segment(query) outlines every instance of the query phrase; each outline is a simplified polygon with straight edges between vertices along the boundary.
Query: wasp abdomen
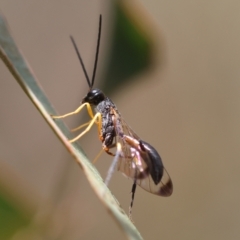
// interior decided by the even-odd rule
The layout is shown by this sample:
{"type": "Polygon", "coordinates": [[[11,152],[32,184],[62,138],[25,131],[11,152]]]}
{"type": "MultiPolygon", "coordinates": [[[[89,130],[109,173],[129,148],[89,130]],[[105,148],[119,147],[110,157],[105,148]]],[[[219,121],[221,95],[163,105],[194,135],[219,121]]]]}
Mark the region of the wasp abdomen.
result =
{"type": "Polygon", "coordinates": [[[143,159],[145,162],[150,160],[151,163],[149,164],[148,165],[150,169],[149,168],[150,176],[151,174],[153,180],[156,185],[161,181],[163,174],[164,167],[163,166],[161,158],[157,151],[149,144],[148,143],[141,140],[139,142],[140,149],[141,148],[144,154],[142,154],[141,155],[143,159]],[[147,158],[143,156],[145,154],[147,154],[147,158]]]}

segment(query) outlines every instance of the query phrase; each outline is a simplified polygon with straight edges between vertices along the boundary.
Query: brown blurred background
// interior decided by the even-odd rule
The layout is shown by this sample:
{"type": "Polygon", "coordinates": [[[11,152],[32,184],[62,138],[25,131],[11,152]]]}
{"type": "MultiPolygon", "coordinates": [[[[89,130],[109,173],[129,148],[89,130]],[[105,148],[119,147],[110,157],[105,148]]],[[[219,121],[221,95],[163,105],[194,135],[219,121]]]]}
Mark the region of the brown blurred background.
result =
{"type": "MultiPolygon", "coordinates": [[[[156,30],[156,42],[164,45],[164,52],[156,51],[155,59],[163,59],[151,71],[135,77],[139,80],[122,88],[112,96],[124,118],[139,135],[158,149],[174,184],[174,192],[170,198],[157,197],[138,188],[134,205],[133,216],[137,227],[145,239],[239,239],[240,235],[240,194],[239,190],[240,170],[239,152],[240,132],[240,80],[240,27],[240,1],[164,1],[144,0],[138,3],[156,30]]],[[[26,229],[16,233],[12,239],[56,239],[125,239],[123,234],[94,194],[80,168],[72,159],[16,82],[2,62],[0,63],[0,175],[10,201],[15,201],[27,209],[39,209],[34,224],[42,226],[45,235],[38,235],[39,231],[26,229]]],[[[106,55],[112,22],[111,1],[43,1],[23,0],[15,1],[1,0],[0,9],[7,19],[16,42],[31,66],[47,95],[60,114],[75,110],[88,88],[69,38],[70,33],[74,36],[83,56],[86,67],[90,73],[93,66],[99,14],[103,14],[103,29],[98,72],[97,77],[101,75],[106,55]]],[[[130,199],[131,181],[125,179],[120,173],[115,173],[109,187],[127,212],[130,199]]],[[[80,140],[90,159],[93,159],[101,148],[96,129],[80,140]]],[[[111,162],[111,157],[103,155],[96,165],[104,178],[111,162]]],[[[76,126],[76,118],[65,120],[70,126],[76,126]]]]}

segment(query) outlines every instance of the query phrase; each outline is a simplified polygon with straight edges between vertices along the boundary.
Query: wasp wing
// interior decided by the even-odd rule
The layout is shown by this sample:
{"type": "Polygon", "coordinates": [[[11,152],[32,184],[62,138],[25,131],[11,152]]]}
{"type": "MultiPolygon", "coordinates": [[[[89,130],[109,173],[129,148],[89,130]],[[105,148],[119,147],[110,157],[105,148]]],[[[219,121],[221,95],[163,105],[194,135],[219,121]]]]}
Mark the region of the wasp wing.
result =
{"type": "Polygon", "coordinates": [[[161,158],[156,150],[149,144],[141,140],[138,136],[126,123],[119,115],[116,115],[117,120],[116,123],[116,141],[121,144],[121,153],[118,162],[118,170],[126,176],[130,178],[134,181],[141,187],[145,190],[151,193],[162,196],[171,196],[173,189],[173,185],[170,177],[163,165],[161,158]]]}

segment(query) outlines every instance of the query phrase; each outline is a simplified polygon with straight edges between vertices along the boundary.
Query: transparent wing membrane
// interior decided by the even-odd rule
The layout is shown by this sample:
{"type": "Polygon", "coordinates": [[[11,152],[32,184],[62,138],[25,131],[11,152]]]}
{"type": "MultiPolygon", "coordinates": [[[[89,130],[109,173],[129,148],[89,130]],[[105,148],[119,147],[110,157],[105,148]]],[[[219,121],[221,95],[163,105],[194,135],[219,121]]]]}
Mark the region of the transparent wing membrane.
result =
{"type": "Polygon", "coordinates": [[[161,158],[155,149],[149,144],[141,140],[119,115],[115,111],[117,133],[116,140],[121,146],[121,154],[119,154],[118,167],[117,169],[121,172],[127,177],[132,179],[138,185],[145,190],[153,194],[161,196],[171,196],[173,189],[173,185],[170,177],[163,165],[161,158]]]}

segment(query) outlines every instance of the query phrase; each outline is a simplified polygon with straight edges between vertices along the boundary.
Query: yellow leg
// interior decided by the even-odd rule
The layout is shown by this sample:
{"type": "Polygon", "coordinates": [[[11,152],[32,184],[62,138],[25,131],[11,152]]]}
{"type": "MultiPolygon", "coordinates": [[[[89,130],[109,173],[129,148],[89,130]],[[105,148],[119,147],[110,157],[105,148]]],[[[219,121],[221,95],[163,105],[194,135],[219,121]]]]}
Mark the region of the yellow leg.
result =
{"type": "Polygon", "coordinates": [[[93,161],[93,164],[95,164],[98,159],[103,152],[104,150],[103,148],[98,154],[93,161]]]}
{"type": "Polygon", "coordinates": [[[71,143],[77,141],[79,139],[90,130],[94,123],[98,124],[98,126],[100,122],[101,124],[101,114],[99,113],[97,113],[93,118],[86,129],[80,134],[78,136],[71,140],[68,141],[71,143]]]}
{"type": "Polygon", "coordinates": [[[91,120],[90,121],[86,123],[81,125],[82,126],[76,127],[78,128],[71,129],[71,132],[74,132],[81,129],[82,128],[90,124],[91,120]]]}
{"type": "Polygon", "coordinates": [[[66,114],[65,115],[57,116],[52,116],[52,118],[57,119],[65,118],[66,117],[77,114],[78,113],[79,113],[86,105],[88,113],[91,118],[95,118],[94,117],[91,107],[89,103],[85,103],[83,104],[78,108],[74,111],[66,114]]]}

